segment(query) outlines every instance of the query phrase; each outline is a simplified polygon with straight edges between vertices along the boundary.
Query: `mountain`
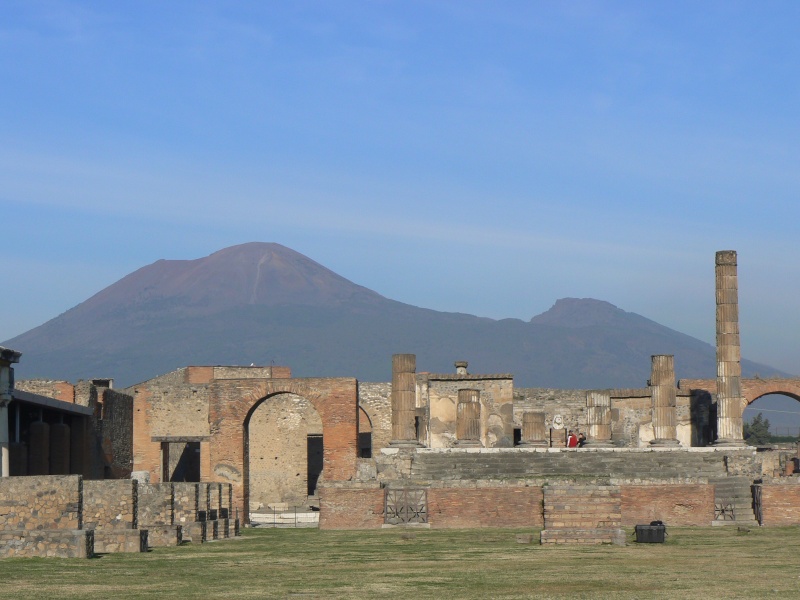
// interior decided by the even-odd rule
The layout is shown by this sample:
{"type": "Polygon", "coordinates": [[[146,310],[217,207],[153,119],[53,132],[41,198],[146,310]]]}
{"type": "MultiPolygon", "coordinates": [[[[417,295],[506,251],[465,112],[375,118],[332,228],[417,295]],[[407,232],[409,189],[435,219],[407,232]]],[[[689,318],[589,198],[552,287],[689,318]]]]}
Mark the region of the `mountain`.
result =
{"type": "MultiPolygon", "coordinates": [[[[471,373],[513,373],[517,386],[570,388],[642,387],[648,378],[651,354],[674,354],[678,378],[715,377],[715,349],[708,344],[602,301],[590,299],[559,299],[551,309],[527,322],[517,319],[494,320],[465,314],[434,311],[394,301],[353,283],[295,251],[275,243],[249,243],[224,249],[197,260],[159,260],[134,272],[48,322],[1,344],[24,353],[16,372],[19,378],[83,379],[112,376],[121,388],[186,365],[217,364],[273,364],[290,366],[295,376],[354,376],[364,381],[389,381],[392,353],[416,353],[419,371],[452,372],[454,360],[469,360],[471,373]]],[[[771,368],[743,360],[743,373],[781,374],[771,368]]]]}

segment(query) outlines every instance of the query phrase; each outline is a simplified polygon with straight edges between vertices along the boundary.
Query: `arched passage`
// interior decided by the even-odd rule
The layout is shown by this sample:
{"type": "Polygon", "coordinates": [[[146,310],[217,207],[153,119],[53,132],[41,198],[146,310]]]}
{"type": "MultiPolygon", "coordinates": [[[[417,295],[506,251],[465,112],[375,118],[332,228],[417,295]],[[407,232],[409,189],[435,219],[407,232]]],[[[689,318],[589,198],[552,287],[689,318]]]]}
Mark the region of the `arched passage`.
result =
{"type": "Polygon", "coordinates": [[[313,495],[322,470],[323,442],[322,420],[312,403],[300,395],[283,392],[269,396],[256,403],[247,415],[244,425],[245,464],[246,482],[251,510],[257,510],[270,504],[286,503],[292,506],[305,506],[309,496],[313,495]]]}

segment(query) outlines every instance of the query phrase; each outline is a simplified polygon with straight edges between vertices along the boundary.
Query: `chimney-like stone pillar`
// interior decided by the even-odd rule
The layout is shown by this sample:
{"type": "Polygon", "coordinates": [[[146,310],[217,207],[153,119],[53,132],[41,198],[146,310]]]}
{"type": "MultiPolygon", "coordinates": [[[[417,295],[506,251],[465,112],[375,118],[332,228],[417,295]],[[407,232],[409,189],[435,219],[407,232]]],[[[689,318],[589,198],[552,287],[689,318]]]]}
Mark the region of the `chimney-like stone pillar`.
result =
{"type": "Polygon", "coordinates": [[[468,365],[468,361],[457,361],[453,364],[456,368],[456,375],[467,375],[468,373],[467,369],[468,365]]]}
{"type": "Polygon", "coordinates": [[[414,354],[395,354],[392,358],[392,384],[391,397],[392,419],[392,440],[389,445],[396,446],[418,446],[415,423],[416,411],[416,358],[414,354]]]}
{"type": "Polygon", "coordinates": [[[674,359],[673,355],[652,355],[651,362],[650,390],[652,402],[652,421],[654,432],[654,439],[649,443],[653,446],[680,446],[677,439],[676,388],[675,382],[674,359]]]}
{"type": "Polygon", "coordinates": [[[607,391],[588,391],[586,396],[588,427],[588,437],[584,446],[603,447],[610,447],[613,445],[611,439],[611,408],[610,393],[607,391]]]}
{"type": "Polygon", "coordinates": [[[739,330],[738,299],[737,251],[718,251],[716,255],[716,338],[717,360],[717,439],[714,445],[729,446],[744,446],[742,418],[743,402],[741,390],[741,356],[739,330]]]}
{"type": "Polygon", "coordinates": [[[546,426],[545,413],[537,411],[524,411],[522,417],[521,446],[526,447],[548,447],[549,443],[546,426]]]}
{"type": "Polygon", "coordinates": [[[468,389],[458,391],[458,396],[456,422],[456,434],[458,446],[467,446],[478,447],[482,446],[481,441],[481,407],[479,398],[480,390],[468,389]]]}

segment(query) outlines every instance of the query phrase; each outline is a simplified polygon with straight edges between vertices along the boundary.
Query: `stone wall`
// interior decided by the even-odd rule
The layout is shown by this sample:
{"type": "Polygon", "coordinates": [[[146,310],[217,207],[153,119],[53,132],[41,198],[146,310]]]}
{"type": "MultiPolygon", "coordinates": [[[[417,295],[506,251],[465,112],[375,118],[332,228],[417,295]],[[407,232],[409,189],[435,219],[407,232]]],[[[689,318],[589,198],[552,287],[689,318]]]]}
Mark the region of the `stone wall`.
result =
{"type": "Polygon", "coordinates": [[[35,476],[0,478],[0,531],[39,530],[74,530],[81,529],[83,521],[82,506],[82,481],[80,475],[66,476],[35,476]]]}
{"type": "Polygon", "coordinates": [[[671,485],[620,485],[622,521],[623,526],[634,526],[638,524],[648,524],[652,521],[660,520],[669,526],[709,526],[714,519],[714,486],[710,484],[675,484],[671,485]]]}
{"type": "Polygon", "coordinates": [[[69,558],[91,558],[94,553],[94,536],[92,530],[44,530],[6,531],[0,530],[0,558],[15,557],[46,557],[69,558]]]}
{"type": "Polygon", "coordinates": [[[83,482],[83,514],[84,528],[89,529],[118,530],[126,530],[137,529],[137,480],[102,480],[92,481],[88,480],[83,482]]]}
{"type": "Polygon", "coordinates": [[[586,390],[565,390],[545,388],[515,388],[514,393],[514,423],[517,428],[522,428],[522,412],[527,411],[538,411],[545,412],[545,422],[546,428],[552,428],[555,415],[561,415],[564,428],[587,432],[588,428],[586,405],[586,390]]]}
{"type": "Polygon", "coordinates": [[[144,529],[155,525],[173,525],[173,483],[148,484],[143,483],[138,485],[137,521],[140,528],[144,529]]]}
{"type": "Polygon", "coordinates": [[[265,399],[250,416],[248,431],[250,504],[253,511],[273,503],[285,502],[291,505],[305,505],[309,494],[308,465],[309,435],[322,436],[323,431],[321,418],[311,403],[301,396],[294,394],[278,394],[265,399]]]}
{"type": "Polygon", "coordinates": [[[101,444],[103,452],[105,471],[103,475],[107,478],[121,479],[130,477],[133,464],[133,398],[129,395],[110,389],[104,389],[102,393],[102,409],[100,425],[101,444]]]}
{"type": "Polygon", "coordinates": [[[513,446],[513,425],[514,392],[512,376],[507,374],[493,375],[482,375],[432,374],[422,373],[417,375],[417,406],[428,411],[428,436],[427,445],[432,448],[443,448],[455,446],[456,441],[456,417],[459,389],[475,389],[480,391],[480,436],[482,445],[488,448],[513,446]]]}
{"type": "Polygon", "coordinates": [[[391,420],[391,383],[366,383],[358,382],[358,392],[359,404],[367,414],[371,422],[372,444],[373,455],[389,445],[392,433],[391,420]]]}
{"type": "Polygon", "coordinates": [[[29,380],[20,380],[15,382],[14,387],[15,389],[71,403],[75,403],[75,390],[73,385],[67,381],[35,379],[29,380]]]}

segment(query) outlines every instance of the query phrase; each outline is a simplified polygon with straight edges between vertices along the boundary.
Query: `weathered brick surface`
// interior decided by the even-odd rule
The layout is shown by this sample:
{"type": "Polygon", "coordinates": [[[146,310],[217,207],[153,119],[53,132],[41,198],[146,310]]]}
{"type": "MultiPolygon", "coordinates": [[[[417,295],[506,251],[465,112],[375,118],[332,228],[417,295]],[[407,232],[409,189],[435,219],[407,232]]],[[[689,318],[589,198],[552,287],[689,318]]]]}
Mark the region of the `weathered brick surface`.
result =
{"type": "Polygon", "coordinates": [[[483,487],[474,489],[464,488],[432,488],[428,490],[428,520],[432,528],[520,527],[539,527],[543,526],[542,507],[542,489],[538,487],[483,487]]]}
{"type": "Polygon", "coordinates": [[[0,531],[0,558],[15,557],[48,557],[71,558],[90,558],[94,553],[94,532],[90,530],[50,529],[0,531]]]}
{"type": "Polygon", "coordinates": [[[209,511],[208,518],[211,520],[215,520],[219,518],[221,496],[220,492],[221,488],[219,483],[208,483],[208,501],[209,511]]]}
{"type": "Polygon", "coordinates": [[[377,487],[361,488],[362,489],[323,487],[319,491],[320,505],[320,529],[376,529],[381,528],[384,522],[384,490],[377,487]]]}
{"type": "Polygon", "coordinates": [[[83,520],[85,529],[112,530],[129,530],[137,528],[137,482],[133,480],[97,480],[97,481],[83,481],[83,520]]]}
{"type": "Polygon", "coordinates": [[[762,525],[767,526],[800,525],[800,483],[794,477],[792,482],[784,484],[765,484],[761,486],[762,514],[762,525]]]}
{"type": "Polygon", "coordinates": [[[576,529],[550,529],[541,531],[540,540],[542,545],[553,544],[609,544],[624,545],[626,540],[624,531],[618,528],[608,529],[576,529]]]}
{"type": "Polygon", "coordinates": [[[163,483],[159,484],[138,484],[137,521],[140,528],[148,529],[154,526],[171,526],[173,522],[173,483],[163,483]]]}
{"type": "Polygon", "coordinates": [[[543,491],[545,528],[541,533],[541,544],[569,544],[624,543],[624,532],[621,528],[621,494],[619,486],[591,485],[575,486],[544,486],[543,491]]]}
{"type": "Polygon", "coordinates": [[[668,525],[677,526],[709,526],[714,518],[714,486],[709,484],[678,484],[674,485],[621,485],[622,526],[634,526],[638,524],[647,524],[658,519],[668,525]]]}
{"type": "Polygon", "coordinates": [[[74,475],[64,476],[41,476],[0,478],[0,531],[29,530],[72,530],[81,529],[83,524],[82,503],[82,481],[80,476],[74,475]]]}
{"type": "Polygon", "coordinates": [[[75,389],[73,385],[67,381],[36,379],[30,380],[19,380],[15,382],[14,388],[23,391],[71,403],[75,403],[75,389]]]}

